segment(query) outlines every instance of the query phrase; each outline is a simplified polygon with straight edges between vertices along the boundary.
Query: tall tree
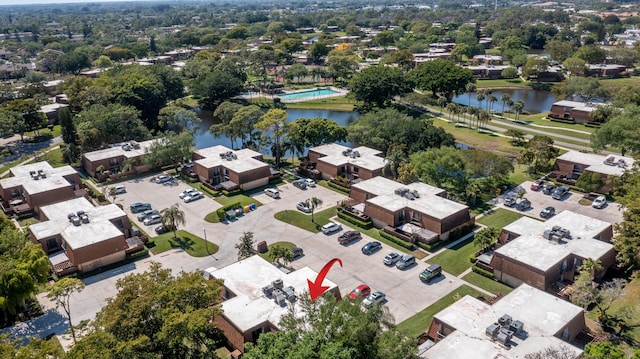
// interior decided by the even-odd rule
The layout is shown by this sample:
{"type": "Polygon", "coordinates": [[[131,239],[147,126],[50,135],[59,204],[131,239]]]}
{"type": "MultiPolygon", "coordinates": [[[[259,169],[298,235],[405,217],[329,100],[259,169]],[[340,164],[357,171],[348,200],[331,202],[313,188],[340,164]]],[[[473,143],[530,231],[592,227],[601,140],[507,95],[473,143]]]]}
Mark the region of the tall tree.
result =
{"type": "Polygon", "coordinates": [[[118,104],[110,104],[106,106],[100,105],[94,105],[76,115],[74,118],[81,146],[84,152],[86,152],[105,147],[111,144],[131,140],[147,140],[150,136],[150,132],[139,118],[139,113],[135,108],[118,104]]]}
{"type": "Polygon", "coordinates": [[[91,324],[92,331],[81,339],[67,354],[69,359],[92,358],[187,358],[202,359],[215,357],[215,351],[223,339],[213,320],[221,311],[219,307],[222,288],[221,282],[217,280],[207,280],[199,272],[181,273],[174,277],[169,269],[164,269],[155,262],[148,271],[142,273],[129,275],[117,281],[116,286],[118,292],[116,296],[109,299],[91,324]]]}
{"type": "Polygon", "coordinates": [[[450,147],[442,147],[429,149],[421,152],[415,153],[410,156],[410,161],[423,181],[437,187],[448,189],[458,194],[462,194],[468,182],[468,177],[466,173],[465,163],[460,152],[454,148],[450,147]]]}
{"type": "Polygon", "coordinates": [[[76,343],[76,335],[74,326],[72,322],[71,313],[71,304],[70,300],[72,295],[80,292],[84,289],[85,285],[80,279],[67,277],[60,280],[49,287],[49,291],[46,297],[55,302],[56,307],[62,307],[68,319],[74,344],[76,343]]]}
{"type": "Polygon", "coordinates": [[[385,165],[382,171],[386,174],[389,170],[391,173],[392,179],[396,179],[398,175],[398,167],[404,162],[408,162],[408,157],[406,152],[407,148],[405,144],[394,144],[396,145],[391,145],[387,151],[384,161],[385,165]]]}
{"type": "Polygon", "coordinates": [[[536,135],[526,143],[523,150],[520,154],[518,160],[521,163],[525,163],[529,164],[529,171],[533,173],[538,173],[547,169],[550,167],[550,161],[558,155],[558,150],[553,146],[554,140],[547,136],[536,135]]]}
{"type": "Polygon", "coordinates": [[[75,125],[72,120],[71,113],[67,107],[62,107],[58,112],[58,120],[61,127],[62,133],[62,137],[63,141],[67,144],[79,145],[79,139],[75,125]]]}
{"type": "Polygon", "coordinates": [[[624,351],[621,347],[614,344],[610,342],[593,342],[589,343],[585,346],[582,358],[587,359],[623,359],[628,358],[624,351]]]}
{"type": "Polygon", "coordinates": [[[314,216],[314,214],[315,210],[323,204],[322,200],[316,197],[308,198],[305,202],[306,206],[311,209],[312,223],[315,223],[314,216]]]}
{"type": "Polygon", "coordinates": [[[474,240],[473,241],[476,246],[482,250],[487,248],[497,241],[500,235],[501,230],[495,227],[486,227],[477,232],[474,236],[474,240]]]}
{"type": "Polygon", "coordinates": [[[172,229],[174,235],[174,239],[177,238],[177,230],[178,224],[185,225],[186,221],[184,212],[179,208],[179,204],[177,202],[171,206],[167,208],[162,209],[160,213],[163,227],[172,229]]]}
{"type": "Polygon", "coordinates": [[[453,96],[465,93],[467,84],[475,82],[475,78],[470,70],[461,67],[450,61],[441,59],[438,59],[421,63],[409,73],[417,88],[432,92],[433,97],[440,95],[446,97],[449,101],[453,96]]]}
{"type": "Polygon", "coordinates": [[[188,130],[195,131],[197,126],[201,121],[196,112],[187,109],[183,107],[172,104],[161,109],[158,116],[158,124],[159,128],[165,131],[169,131],[180,132],[186,129],[188,130]]]}
{"type": "Polygon", "coordinates": [[[231,147],[235,149],[235,140],[237,136],[236,132],[230,124],[236,112],[240,110],[243,106],[239,104],[232,102],[228,101],[224,101],[218,106],[216,108],[213,114],[214,117],[221,121],[212,125],[209,130],[214,136],[218,137],[222,135],[225,135],[230,138],[231,142],[231,147]]]}
{"type": "Polygon", "coordinates": [[[640,152],[640,138],[636,129],[640,128],[640,106],[631,105],[625,107],[623,111],[614,115],[605,123],[592,134],[591,139],[591,144],[594,149],[603,149],[609,146],[621,148],[623,156],[627,151],[640,152]]]}
{"type": "Polygon", "coordinates": [[[252,141],[253,140],[252,135],[254,132],[255,125],[259,122],[262,115],[264,114],[258,106],[251,105],[249,106],[244,106],[240,108],[234,113],[229,125],[231,132],[234,136],[236,135],[240,138],[242,147],[245,147],[255,145],[252,141]]]}
{"type": "Polygon", "coordinates": [[[322,300],[311,301],[307,295],[298,299],[290,311],[280,320],[281,331],[260,334],[256,344],[246,343],[244,358],[248,359],[265,358],[274,358],[291,359],[296,358],[319,359],[323,358],[360,359],[370,358],[391,359],[399,358],[408,359],[417,358],[415,339],[405,337],[396,330],[380,305],[363,310],[359,303],[348,300],[337,301],[331,294],[326,294],[322,300]]]}
{"type": "Polygon", "coordinates": [[[239,242],[234,246],[238,251],[238,261],[255,255],[257,251],[255,247],[255,243],[252,232],[244,232],[242,236],[240,237],[239,242]]]}
{"type": "Polygon", "coordinates": [[[400,68],[390,67],[382,65],[367,67],[354,76],[349,83],[349,88],[356,100],[364,102],[367,107],[373,105],[382,108],[396,96],[411,92],[413,87],[400,68]]]}
{"type": "Polygon", "coordinates": [[[261,117],[259,122],[255,124],[255,128],[262,132],[261,137],[263,142],[272,148],[272,152],[275,158],[275,164],[278,169],[281,163],[281,159],[283,155],[283,145],[288,129],[286,122],[288,115],[286,111],[279,109],[271,109],[261,117]]]}
{"type": "Polygon", "coordinates": [[[614,246],[617,251],[617,259],[620,264],[627,266],[635,270],[640,269],[640,204],[636,199],[627,204],[626,210],[623,213],[623,221],[619,223],[614,224],[614,228],[616,232],[614,240],[614,246]]]}
{"type": "Polygon", "coordinates": [[[147,164],[153,167],[159,167],[168,164],[173,164],[176,170],[182,163],[191,159],[191,152],[194,145],[194,141],[193,134],[188,131],[184,131],[177,134],[172,132],[169,132],[163,137],[156,139],[149,148],[147,155],[144,157],[143,161],[147,164]]]}

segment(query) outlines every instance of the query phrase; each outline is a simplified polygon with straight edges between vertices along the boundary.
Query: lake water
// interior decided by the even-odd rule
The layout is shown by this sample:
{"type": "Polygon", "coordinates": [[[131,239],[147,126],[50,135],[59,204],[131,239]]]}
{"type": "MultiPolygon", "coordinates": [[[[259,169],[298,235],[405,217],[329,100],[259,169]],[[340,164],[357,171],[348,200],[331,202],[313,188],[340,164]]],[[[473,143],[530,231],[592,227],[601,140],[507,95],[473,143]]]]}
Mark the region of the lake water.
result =
{"type": "MultiPolygon", "coordinates": [[[[226,136],[214,137],[209,131],[210,125],[217,123],[213,117],[211,111],[205,110],[197,111],[202,122],[198,124],[198,128],[194,131],[195,147],[199,149],[217,145],[222,145],[227,147],[231,147],[231,140],[226,136]]],[[[299,118],[307,118],[311,119],[318,118],[326,118],[334,121],[343,126],[347,126],[353,121],[359,117],[359,113],[355,112],[344,112],[325,110],[304,110],[290,109],[285,111],[288,113],[288,123],[299,118]]],[[[351,146],[351,143],[345,142],[344,145],[351,146]]]]}
{"type": "MultiPolygon", "coordinates": [[[[557,101],[550,91],[545,91],[526,89],[502,89],[498,90],[493,90],[492,95],[499,99],[493,105],[493,110],[501,113],[503,103],[500,99],[502,95],[506,93],[510,96],[512,101],[516,102],[519,100],[523,101],[525,105],[525,110],[530,113],[538,113],[550,111],[552,104],[557,101]]],[[[469,105],[469,99],[471,104],[471,106],[485,108],[486,104],[486,100],[479,104],[476,98],[476,92],[472,93],[466,93],[453,98],[454,102],[465,105],[469,105]]],[[[504,110],[508,110],[508,106],[506,106],[504,110]]]]}

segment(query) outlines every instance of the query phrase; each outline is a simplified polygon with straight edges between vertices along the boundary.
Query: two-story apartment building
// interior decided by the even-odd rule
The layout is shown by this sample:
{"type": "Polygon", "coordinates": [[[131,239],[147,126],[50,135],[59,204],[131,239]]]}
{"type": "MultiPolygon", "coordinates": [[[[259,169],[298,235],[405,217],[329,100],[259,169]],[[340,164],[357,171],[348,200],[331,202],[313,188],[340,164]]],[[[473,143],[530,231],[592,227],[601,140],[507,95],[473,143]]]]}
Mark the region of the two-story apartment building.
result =
{"type": "Polygon", "coordinates": [[[264,162],[262,154],[250,149],[243,149],[234,151],[224,146],[218,145],[201,149],[194,151],[192,157],[194,164],[194,170],[200,181],[216,188],[231,190],[239,188],[245,190],[267,185],[273,173],[270,165],[264,162]]]}

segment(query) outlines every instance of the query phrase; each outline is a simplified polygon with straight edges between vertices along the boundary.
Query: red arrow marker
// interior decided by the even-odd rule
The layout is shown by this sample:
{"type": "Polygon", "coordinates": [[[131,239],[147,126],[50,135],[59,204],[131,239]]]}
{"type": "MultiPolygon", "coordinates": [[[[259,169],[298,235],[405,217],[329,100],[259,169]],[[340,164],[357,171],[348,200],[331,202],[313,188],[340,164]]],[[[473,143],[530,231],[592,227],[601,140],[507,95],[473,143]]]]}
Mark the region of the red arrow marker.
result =
{"type": "Polygon", "coordinates": [[[313,282],[309,279],[307,280],[310,294],[311,300],[314,300],[325,292],[329,287],[327,286],[321,286],[332,265],[336,262],[338,262],[342,268],[342,262],[340,258],[335,258],[331,260],[322,268],[315,281],[313,282]]]}

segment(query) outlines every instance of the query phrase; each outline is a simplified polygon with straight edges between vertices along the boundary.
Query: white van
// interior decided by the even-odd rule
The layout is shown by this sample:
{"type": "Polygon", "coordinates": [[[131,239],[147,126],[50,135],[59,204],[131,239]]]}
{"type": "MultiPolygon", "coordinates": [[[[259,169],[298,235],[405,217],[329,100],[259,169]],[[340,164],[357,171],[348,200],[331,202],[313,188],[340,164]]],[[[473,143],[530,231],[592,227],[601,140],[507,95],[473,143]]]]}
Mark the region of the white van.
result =
{"type": "Polygon", "coordinates": [[[119,186],[115,186],[114,189],[115,194],[121,194],[126,193],[126,189],[124,185],[117,185],[119,186]]]}
{"type": "Polygon", "coordinates": [[[273,198],[280,198],[280,195],[278,189],[274,188],[268,188],[264,190],[265,194],[273,198]]]}

